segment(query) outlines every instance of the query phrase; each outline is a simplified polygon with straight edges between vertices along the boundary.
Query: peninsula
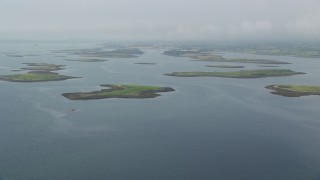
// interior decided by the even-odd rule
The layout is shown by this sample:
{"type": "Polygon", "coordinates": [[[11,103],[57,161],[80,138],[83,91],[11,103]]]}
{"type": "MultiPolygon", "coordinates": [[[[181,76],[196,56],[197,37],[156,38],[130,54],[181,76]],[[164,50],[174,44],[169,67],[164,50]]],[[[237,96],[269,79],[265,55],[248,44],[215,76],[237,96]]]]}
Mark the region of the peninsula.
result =
{"type": "Polygon", "coordinates": [[[174,91],[174,89],[169,87],[149,86],[140,85],[124,84],[120,85],[110,84],[105,84],[100,86],[104,87],[108,87],[108,89],[103,89],[99,91],[85,92],[65,93],[61,95],[71,100],[90,100],[99,99],[118,98],[154,98],[158,96],[160,96],[161,95],[156,93],[161,92],[167,92],[174,91]]]}

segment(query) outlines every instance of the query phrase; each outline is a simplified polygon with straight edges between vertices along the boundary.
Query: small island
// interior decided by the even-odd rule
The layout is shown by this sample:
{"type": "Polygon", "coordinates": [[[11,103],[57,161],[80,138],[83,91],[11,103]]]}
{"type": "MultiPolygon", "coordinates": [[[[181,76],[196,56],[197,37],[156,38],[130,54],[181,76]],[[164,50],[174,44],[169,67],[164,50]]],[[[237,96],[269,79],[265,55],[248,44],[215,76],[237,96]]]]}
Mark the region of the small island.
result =
{"type": "Polygon", "coordinates": [[[154,98],[158,96],[160,96],[161,95],[156,93],[161,92],[169,92],[174,91],[174,89],[169,87],[149,86],[139,85],[125,84],[121,85],[109,84],[100,85],[103,87],[108,87],[108,89],[103,89],[99,91],[85,92],[65,93],[61,95],[71,100],[93,100],[98,99],[117,98],[154,98]]]}
{"type": "Polygon", "coordinates": [[[19,55],[9,54],[5,56],[9,57],[25,57],[23,55],[19,55]]]}
{"type": "Polygon", "coordinates": [[[134,63],[134,64],[147,65],[156,65],[158,63],[153,63],[141,62],[137,62],[139,63],[134,63]]]}
{"type": "Polygon", "coordinates": [[[264,69],[262,70],[243,70],[239,71],[223,72],[176,72],[165,74],[163,74],[168,76],[187,77],[199,77],[203,76],[210,77],[215,77],[234,78],[253,78],[272,77],[287,76],[301,74],[306,74],[302,72],[296,72],[291,70],[281,69],[264,69]]]}
{"type": "Polygon", "coordinates": [[[0,75],[0,80],[12,82],[37,82],[54,81],[58,81],[70,79],[75,78],[80,78],[78,77],[74,77],[70,76],[60,75],[60,74],[47,71],[32,71],[25,74],[21,74],[5,75],[0,75]]]}
{"type": "Polygon", "coordinates": [[[19,68],[22,70],[41,71],[52,71],[63,70],[65,65],[60,65],[44,63],[22,63],[25,64],[30,67],[19,68]]]}
{"type": "Polygon", "coordinates": [[[67,61],[84,62],[104,62],[109,60],[99,59],[64,59],[67,61]]]}
{"type": "Polygon", "coordinates": [[[243,68],[246,66],[241,66],[227,65],[206,65],[206,67],[221,68],[243,68]]]}
{"type": "Polygon", "coordinates": [[[311,86],[293,85],[269,85],[264,88],[266,88],[272,90],[274,90],[270,93],[277,95],[279,95],[287,97],[296,97],[314,95],[320,95],[320,86],[311,86]]]}

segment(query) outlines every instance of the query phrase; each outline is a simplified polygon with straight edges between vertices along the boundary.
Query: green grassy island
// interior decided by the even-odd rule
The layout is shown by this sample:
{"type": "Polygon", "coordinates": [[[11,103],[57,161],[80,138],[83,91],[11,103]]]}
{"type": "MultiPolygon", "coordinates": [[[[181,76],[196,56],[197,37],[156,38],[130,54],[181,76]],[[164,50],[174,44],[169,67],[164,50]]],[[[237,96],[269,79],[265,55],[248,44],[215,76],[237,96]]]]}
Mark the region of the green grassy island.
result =
{"type": "Polygon", "coordinates": [[[255,78],[270,77],[287,76],[300,74],[304,74],[306,73],[291,71],[293,70],[279,69],[265,69],[261,70],[243,70],[239,71],[223,72],[175,72],[167,74],[163,74],[168,76],[187,77],[198,77],[203,76],[212,77],[216,77],[235,78],[255,78]]]}
{"type": "Polygon", "coordinates": [[[73,78],[78,78],[80,77],[75,77],[62,75],[48,71],[32,71],[25,74],[20,74],[6,75],[2,75],[0,76],[0,80],[12,82],[36,82],[53,81],[58,81],[65,80],[73,78]]]}
{"type": "Polygon", "coordinates": [[[161,95],[158,94],[158,92],[167,92],[174,91],[174,89],[169,87],[150,86],[138,85],[125,84],[123,85],[106,84],[100,86],[104,87],[108,87],[108,89],[103,89],[99,91],[85,92],[65,93],[61,95],[71,100],[91,100],[97,99],[118,98],[154,98],[161,95]]]}
{"type": "Polygon", "coordinates": [[[64,60],[69,61],[84,62],[102,62],[107,61],[109,60],[99,59],[66,59],[64,60]]]}
{"type": "Polygon", "coordinates": [[[221,68],[243,68],[246,66],[240,66],[226,65],[206,65],[206,67],[221,68]]]}
{"type": "Polygon", "coordinates": [[[320,86],[311,86],[293,85],[269,85],[265,87],[268,89],[275,90],[270,93],[274,94],[289,97],[296,97],[312,95],[320,95],[320,86]]]}
{"type": "Polygon", "coordinates": [[[65,65],[59,65],[44,63],[22,63],[25,64],[30,67],[19,68],[22,70],[41,71],[52,71],[63,70],[65,65]]]}

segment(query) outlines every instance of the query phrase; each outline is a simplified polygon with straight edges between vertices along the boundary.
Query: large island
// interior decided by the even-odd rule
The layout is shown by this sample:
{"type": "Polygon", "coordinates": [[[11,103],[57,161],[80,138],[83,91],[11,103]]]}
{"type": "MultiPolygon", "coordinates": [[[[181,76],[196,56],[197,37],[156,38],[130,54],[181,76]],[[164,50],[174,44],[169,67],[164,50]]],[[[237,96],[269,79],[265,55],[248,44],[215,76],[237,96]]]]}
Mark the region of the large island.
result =
{"type": "Polygon", "coordinates": [[[312,95],[320,95],[320,86],[311,86],[293,85],[269,85],[265,87],[268,89],[275,90],[270,93],[274,94],[289,97],[296,97],[312,95]]]}
{"type": "Polygon", "coordinates": [[[306,74],[302,72],[296,72],[291,70],[283,69],[264,69],[262,70],[243,70],[239,71],[221,72],[176,72],[165,74],[163,74],[168,76],[187,77],[199,77],[203,76],[212,77],[216,77],[235,78],[253,78],[270,77],[287,76],[301,74],[306,74]]]}
{"type": "Polygon", "coordinates": [[[66,93],[62,94],[65,97],[71,100],[91,100],[98,99],[117,98],[153,98],[161,95],[156,93],[161,92],[167,92],[174,91],[174,89],[169,87],[149,86],[139,85],[125,84],[121,85],[109,84],[100,85],[103,87],[108,87],[108,89],[103,89],[99,91],[85,92],[66,93]]]}

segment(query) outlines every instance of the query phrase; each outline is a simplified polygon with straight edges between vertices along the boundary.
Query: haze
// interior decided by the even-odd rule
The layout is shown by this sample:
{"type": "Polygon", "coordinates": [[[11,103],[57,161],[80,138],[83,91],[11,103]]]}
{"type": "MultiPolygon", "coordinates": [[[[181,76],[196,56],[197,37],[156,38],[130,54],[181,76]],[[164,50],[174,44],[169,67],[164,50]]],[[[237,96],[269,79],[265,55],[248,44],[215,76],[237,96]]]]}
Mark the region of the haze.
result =
{"type": "Polygon", "coordinates": [[[289,39],[314,40],[320,37],[320,0],[217,0],[120,0],[0,0],[0,38],[29,39],[68,39],[73,38],[77,39],[149,40],[228,40],[232,39],[239,40],[289,39]]]}

